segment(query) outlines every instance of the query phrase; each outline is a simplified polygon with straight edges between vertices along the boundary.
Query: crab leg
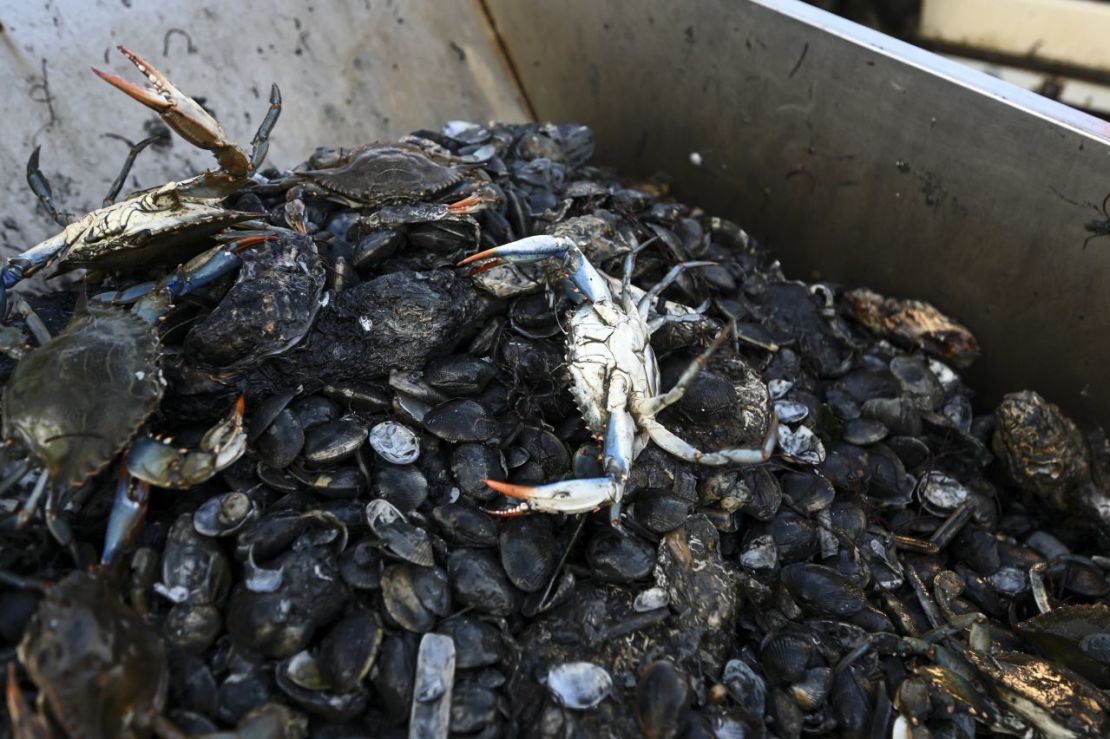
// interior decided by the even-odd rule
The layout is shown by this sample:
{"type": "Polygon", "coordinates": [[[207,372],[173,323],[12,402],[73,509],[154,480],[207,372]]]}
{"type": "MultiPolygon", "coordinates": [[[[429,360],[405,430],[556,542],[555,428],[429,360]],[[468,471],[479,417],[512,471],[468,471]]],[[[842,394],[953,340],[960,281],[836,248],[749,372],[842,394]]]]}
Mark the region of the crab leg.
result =
{"type": "Polygon", "coordinates": [[[7,292],[25,278],[31,276],[52,263],[63,255],[71,239],[67,229],[54,236],[9,259],[4,267],[0,268],[0,318],[6,318],[8,309],[7,300],[7,292]]]}
{"type": "Polygon", "coordinates": [[[282,100],[280,90],[276,84],[272,84],[269,100],[270,106],[251,143],[250,166],[251,171],[256,170],[265,159],[268,149],[270,135],[280,116],[282,108],[282,100]]]}
{"type": "Polygon", "coordinates": [[[662,410],[680,400],[685,394],[688,388],[705,368],[712,355],[726,342],[731,332],[731,324],[722,330],[706,350],[688,365],[673,387],[664,394],[646,399],[639,404],[637,411],[639,416],[653,417],[662,410]]]}
{"type": "Polygon", "coordinates": [[[128,471],[126,464],[120,462],[116,493],[108,524],[101,563],[109,566],[123,550],[130,547],[142,525],[148,506],[150,494],[150,485],[144,481],[134,480],[128,471]]]}
{"type": "Polygon", "coordinates": [[[26,179],[30,188],[55,222],[64,228],[70,223],[69,215],[59,210],[53,199],[52,190],[47,179],[39,167],[39,157],[41,146],[36,146],[29,158],[26,167],[26,179]]]}
{"type": "Polygon", "coordinates": [[[653,418],[639,418],[640,426],[660,448],[677,457],[690,462],[708,466],[741,465],[759,464],[768,460],[774,451],[777,440],[778,422],[773,416],[767,434],[759,447],[739,447],[710,452],[701,451],[679,437],[653,418]]]}
{"type": "Polygon", "coordinates": [[[646,321],[653,303],[660,294],[672,284],[688,269],[712,266],[717,266],[717,262],[707,261],[689,261],[678,264],[671,268],[665,276],[648,290],[639,301],[638,308],[641,317],[646,321]]]}
{"type": "Polygon", "coordinates": [[[244,237],[230,243],[216,246],[202,253],[156,283],[142,283],[122,291],[96,296],[98,301],[119,304],[134,304],[133,313],[153,324],[165,313],[176,299],[200,289],[237,269],[241,263],[240,252],[276,238],[274,234],[261,234],[244,237]]]}
{"type": "Polygon", "coordinates": [[[120,77],[93,68],[93,72],[102,79],[144,105],[158,113],[167,125],[190,144],[213,152],[222,168],[232,175],[245,176],[251,171],[251,159],[241,148],[229,141],[218,121],[201,107],[194,99],[181,93],[171,82],[150,63],[125,47],[118,46],[119,51],[149,80],[149,86],[143,87],[127,81],[120,77]]]}
{"type": "Polygon", "coordinates": [[[113,204],[128,176],[138,155],[150,145],[162,139],[165,135],[160,133],[149,137],[135,144],[131,144],[128,154],[120,171],[111,186],[102,203],[103,208],[113,204]]]}
{"type": "Polygon", "coordinates": [[[571,514],[593,511],[604,505],[610,505],[610,520],[613,525],[619,525],[622,499],[632,460],[636,427],[627,407],[629,389],[627,378],[618,372],[611,381],[607,406],[609,412],[602,461],[605,477],[566,480],[535,486],[516,485],[492,480],[483,480],[487,485],[498,492],[522,501],[508,510],[489,510],[493,515],[514,516],[534,511],[538,512],[571,514]]]}
{"type": "Polygon", "coordinates": [[[489,249],[472,255],[457,263],[459,267],[483,262],[474,269],[475,274],[507,262],[533,262],[555,257],[563,262],[566,282],[564,286],[569,297],[576,302],[590,301],[594,303],[609,302],[613,300],[607,281],[588,261],[574,242],[566,238],[547,235],[541,235],[524,238],[506,245],[489,249]]]}

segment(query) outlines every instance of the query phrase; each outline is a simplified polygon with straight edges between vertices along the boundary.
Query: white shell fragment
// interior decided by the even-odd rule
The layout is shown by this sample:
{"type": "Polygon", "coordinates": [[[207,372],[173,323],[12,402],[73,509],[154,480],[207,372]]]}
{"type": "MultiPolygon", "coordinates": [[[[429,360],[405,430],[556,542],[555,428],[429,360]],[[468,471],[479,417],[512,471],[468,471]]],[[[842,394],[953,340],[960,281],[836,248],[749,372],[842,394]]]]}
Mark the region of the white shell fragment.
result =
{"type": "Polygon", "coordinates": [[[634,611],[642,613],[659,609],[668,605],[669,601],[669,595],[665,589],[658,587],[653,587],[639,593],[634,600],[633,607],[634,611]]]}
{"type": "Polygon", "coordinates": [[[456,656],[455,646],[452,637],[430,633],[422,638],[418,654],[413,689],[408,738],[413,739],[446,739],[449,729],[456,656]]]}
{"type": "Polygon", "coordinates": [[[418,437],[411,429],[400,423],[393,421],[386,421],[376,425],[369,431],[368,440],[373,450],[387,461],[394,464],[409,464],[417,460],[420,454],[420,446],[418,437]]]}
{"type": "Polygon", "coordinates": [[[780,423],[791,424],[800,422],[808,416],[809,408],[803,403],[796,401],[779,400],[775,402],[774,406],[777,417],[780,423]]]}
{"type": "Polygon", "coordinates": [[[767,383],[768,390],[773,400],[778,400],[784,397],[794,385],[793,381],[785,379],[773,379],[767,383]]]}
{"type": "Polygon", "coordinates": [[[968,489],[953,477],[938,471],[929,471],[922,476],[918,485],[918,496],[924,505],[935,513],[942,514],[953,510],[965,502],[969,495],[968,489]]]}
{"type": "Polygon", "coordinates": [[[826,459],[826,451],[819,437],[805,425],[793,430],[781,424],[778,428],[778,443],[784,454],[791,459],[806,464],[821,464],[826,459]]]}
{"type": "Polygon", "coordinates": [[[587,662],[572,662],[557,666],[548,673],[546,683],[549,690],[558,702],[565,708],[579,710],[587,710],[596,707],[612,692],[612,680],[608,672],[600,666],[587,662]]]}

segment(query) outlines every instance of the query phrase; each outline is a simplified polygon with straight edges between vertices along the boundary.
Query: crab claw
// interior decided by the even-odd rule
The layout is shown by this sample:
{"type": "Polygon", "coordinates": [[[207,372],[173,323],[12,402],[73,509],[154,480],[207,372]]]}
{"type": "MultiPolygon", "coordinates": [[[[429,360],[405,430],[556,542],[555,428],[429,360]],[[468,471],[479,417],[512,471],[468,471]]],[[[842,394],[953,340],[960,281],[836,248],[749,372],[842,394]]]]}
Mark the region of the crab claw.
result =
{"type": "Polygon", "coordinates": [[[186,489],[203,483],[238,460],[246,450],[246,435],[243,425],[245,401],[241,395],[227,416],[205,433],[196,449],[182,449],[151,437],[140,438],[132,444],[127,457],[127,468],[131,475],[158,487],[174,489],[186,489]]]}
{"type": "Polygon", "coordinates": [[[91,70],[102,79],[159,114],[167,125],[190,144],[213,152],[223,169],[234,176],[245,176],[251,171],[251,160],[246,152],[228,140],[219,122],[192,98],[185,95],[151,64],[122,45],[117,47],[149,81],[150,85],[145,87],[129,82],[118,76],[106,73],[95,68],[91,70]]]}
{"type": "Polygon", "coordinates": [[[609,477],[572,479],[535,486],[518,485],[487,479],[482,481],[494,490],[504,495],[518,499],[522,502],[506,510],[486,510],[493,515],[513,516],[531,512],[574,514],[588,512],[613,503],[619,499],[619,482],[609,477]]]}
{"type": "Polygon", "coordinates": [[[446,209],[450,214],[459,215],[474,213],[485,209],[500,202],[500,197],[492,187],[482,187],[461,200],[448,204],[446,209]]]}

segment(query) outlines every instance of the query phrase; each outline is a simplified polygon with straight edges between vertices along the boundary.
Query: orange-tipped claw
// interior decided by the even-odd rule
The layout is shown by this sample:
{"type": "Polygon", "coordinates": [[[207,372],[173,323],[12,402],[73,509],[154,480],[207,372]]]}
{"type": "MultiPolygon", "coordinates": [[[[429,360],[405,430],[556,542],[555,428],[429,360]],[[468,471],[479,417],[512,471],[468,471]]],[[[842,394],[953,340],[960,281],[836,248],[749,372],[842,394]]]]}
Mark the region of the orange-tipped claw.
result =
{"type": "Polygon", "coordinates": [[[235,408],[235,414],[241,418],[244,416],[246,403],[244,395],[239,395],[236,401],[235,408]]]}
{"type": "Polygon", "coordinates": [[[481,199],[477,195],[473,194],[468,197],[450,204],[447,207],[447,211],[452,214],[466,214],[473,208],[481,203],[481,199]]]}
{"type": "Polygon", "coordinates": [[[529,500],[533,498],[535,493],[534,488],[527,486],[516,485],[504,482],[484,478],[483,482],[489,487],[499,493],[512,497],[524,500],[529,500]]]}
{"type": "Polygon", "coordinates": [[[119,51],[147,78],[149,85],[145,87],[129,82],[118,76],[106,73],[94,68],[93,72],[105,81],[159,114],[167,125],[192,145],[213,151],[224,170],[235,176],[245,176],[251,169],[250,157],[241,149],[227,140],[226,135],[217,120],[201,107],[194,99],[181,93],[172,82],[147,61],[125,47],[118,46],[119,51]]]}
{"type": "Polygon", "coordinates": [[[92,66],[92,71],[102,79],[144,105],[160,113],[169,108],[170,104],[160,95],[152,89],[134,84],[118,76],[104,72],[92,66]]]}
{"type": "Polygon", "coordinates": [[[494,258],[497,247],[485,250],[469,256],[458,262],[456,266],[459,267],[465,266],[488,258],[494,258]]]}

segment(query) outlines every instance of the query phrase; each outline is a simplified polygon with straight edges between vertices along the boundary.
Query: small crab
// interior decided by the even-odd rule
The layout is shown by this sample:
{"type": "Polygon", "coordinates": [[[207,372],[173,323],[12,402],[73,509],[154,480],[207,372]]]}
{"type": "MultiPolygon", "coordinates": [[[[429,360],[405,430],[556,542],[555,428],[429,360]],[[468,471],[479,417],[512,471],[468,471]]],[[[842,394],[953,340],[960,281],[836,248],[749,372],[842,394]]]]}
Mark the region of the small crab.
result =
{"type": "Polygon", "coordinates": [[[522,501],[499,515],[519,515],[532,510],[553,513],[579,513],[609,505],[612,523],[619,523],[620,505],[631,464],[650,440],[681,459],[704,465],[759,464],[771,457],[777,438],[777,424],[773,412],[761,445],[702,452],[674,434],[655,419],[658,413],[679,400],[705,367],[710,355],[726,341],[728,331],[723,331],[708,349],[687,367],[671,391],[661,392],[659,370],[649,337],[664,324],[702,318],[697,313],[651,316],[654,300],[687,269],[711,265],[711,261],[680,263],[637,301],[630,284],[635,250],[626,257],[621,293],[614,297],[609,280],[592,266],[571,238],[546,235],[530,237],[469,256],[459,266],[481,263],[473,272],[479,273],[505,262],[531,262],[551,259],[553,277],[562,278],[567,295],[578,306],[572,309],[567,320],[567,364],[572,384],[570,389],[590,432],[603,442],[603,478],[572,479],[533,487],[486,480],[487,486],[522,501]]]}
{"type": "Polygon", "coordinates": [[[461,182],[470,168],[440,164],[416,147],[400,144],[385,144],[375,143],[353,150],[340,165],[332,168],[297,172],[294,179],[310,187],[310,191],[340,202],[350,207],[376,207],[392,203],[423,200],[461,182]]]}
{"type": "Polygon", "coordinates": [[[87,314],[77,316],[59,335],[20,360],[3,391],[4,437],[18,437],[46,470],[20,516],[25,521],[35,509],[49,479],[54,481],[45,517],[54,535],[65,544],[71,539],[58,514],[68,501],[68,495],[105,467],[125,448],[129,448],[121,472],[103,555],[104,562],[110,562],[134,534],[144,513],[150,485],[179,489],[199,484],[237,460],[245,450],[242,399],[203,437],[197,450],[180,449],[158,439],[139,433],[158,406],[164,391],[158,323],[175,299],[212,282],[238,266],[240,250],[267,240],[269,236],[250,236],[228,245],[214,248],[195,258],[140,297],[130,311],[111,305],[91,304],[87,314]]]}
{"type": "Polygon", "coordinates": [[[286,217],[291,226],[303,233],[307,229],[304,220],[305,207],[302,197],[307,194],[338,202],[349,208],[375,208],[392,204],[424,201],[462,182],[471,168],[463,165],[441,164],[416,147],[403,144],[386,144],[374,143],[354,150],[344,155],[337,166],[331,168],[294,172],[288,180],[294,185],[287,191],[286,217]]]}
{"type": "Polygon", "coordinates": [[[167,125],[191,144],[214,152],[222,169],[135,193],[120,202],[112,203],[138,151],[154,139],[148,139],[134,147],[103,206],[70,224],[54,203],[49,185],[38,167],[38,148],[32,153],[27,170],[29,185],[64,230],[9,260],[0,271],[0,312],[4,311],[6,293],[23,279],[54,263],[62,271],[78,268],[94,268],[106,270],[136,269],[153,264],[175,264],[196,254],[203,247],[204,239],[232,225],[256,218],[258,214],[224,209],[223,199],[250,183],[250,175],[265,157],[269,135],[281,112],[281,97],[276,85],[272,87],[269,110],[255,136],[250,155],[228,140],[219,123],[192,99],[184,95],[151,64],[121,45],[118,49],[150,80],[152,87],[147,89],[94,69],[98,76],[160,114],[167,125]]]}
{"type": "MultiPolygon", "coordinates": [[[[106,573],[91,574],[79,571],[54,584],[34,585],[45,594],[28,624],[17,650],[18,659],[40,692],[41,703],[67,736],[96,738],[148,736],[153,730],[162,736],[184,736],[163,714],[169,681],[166,658],[162,642],[152,628],[114,592],[106,573]]],[[[45,717],[32,715],[17,684],[13,664],[8,670],[8,705],[17,738],[21,729],[38,728],[30,736],[50,736],[45,717]]]]}

